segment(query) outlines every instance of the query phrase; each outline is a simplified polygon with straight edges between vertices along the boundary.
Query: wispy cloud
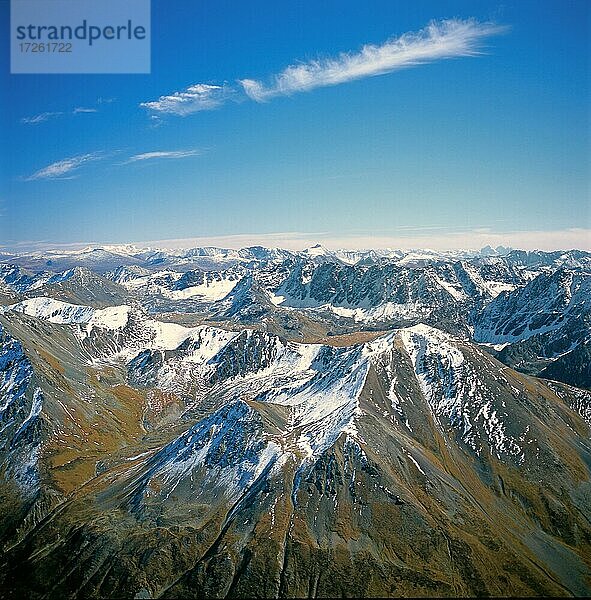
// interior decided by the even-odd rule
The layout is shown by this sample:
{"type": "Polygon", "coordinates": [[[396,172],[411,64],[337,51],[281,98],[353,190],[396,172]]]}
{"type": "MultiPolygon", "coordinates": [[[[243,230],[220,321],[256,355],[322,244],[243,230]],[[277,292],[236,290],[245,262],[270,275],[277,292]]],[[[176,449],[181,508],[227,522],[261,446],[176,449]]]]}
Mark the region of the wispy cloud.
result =
{"type": "MultiPolygon", "coordinates": [[[[60,111],[50,111],[39,113],[39,114],[22,118],[21,122],[25,124],[33,124],[33,125],[41,123],[60,117],[67,115],[74,115],[88,113],[95,113],[99,112],[99,109],[94,107],[89,107],[79,106],[70,110],[60,111]]],[[[96,102],[97,105],[113,102],[115,99],[106,99],[98,98],[96,102]]]]}
{"type": "MultiPolygon", "coordinates": [[[[101,152],[89,153],[63,159],[55,162],[39,170],[27,177],[23,178],[24,181],[67,179],[74,179],[77,175],[77,171],[85,164],[99,160],[113,158],[114,155],[122,153],[120,149],[109,153],[101,152]]],[[[129,164],[144,161],[180,159],[196,156],[203,154],[203,150],[199,149],[193,149],[189,150],[167,151],[155,151],[142,153],[133,155],[123,162],[118,164],[129,164]]]]}
{"type": "Polygon", "coordinates": [[[170,95],[162,96],[157,100],[148,102],[141,103],[140,106],[156,113],[165,114],[171,114],[181,116],[185,116],[196,112],[216,109],[225,103],[234,92],[231,87],[225,84],[221,85],[213,85],[200,83],[188,87],[186,90],[174,93],[170,95]]]}
{"type": "Polygon", "coordinates": [[[188,150],[184,151],[155,151],[138,154],[130,157],[124,164],[126,164],[141,161],[161,159],[178,159],[201,155],[202,154],[202,150],[188,150]]]}
{"type": "Polygon", "coordinates": [[[44,112],[33,116],[27,117],[23,117],[21,120],[22,123],[29,124],[38,124],[63,115],[65,113],[61,112],[44,112]]]}
{"type": "Polygon", "coordinates": [[[71,175],[83,165],[90,162],[98,160],[103,157],[102,153],[92,153],[80,155],[57,161],[37,171],[24,180],[31,181],[43,179],[70,179],[74,177],[71,175]]]}
{"type": "Polygon", "coordinates": [[[226,83],[219,85],[200,83],[189,86],[185,90],[162,96],[157,100],[140,103],[141,107],[150,110],[153,117],[167,114],[185,116],[201,111],[218,109],[230,99],[249,98],[258,102],[263,102],[278,96],[283,96],[327,86],[332,86],[363,78],[389,73],[400,69],[444,59],[478,55],[484,38],[507,31],[507,27],[488,22],[480,22],[474,19],[451,19],[432,22],[421,31],[406,33],[399,37],[390,39],[381,45],[364,45],[358,53],[343,53],[336,57],[320,59],[288,66],[281,72],[271,77],[267,83],[253,79],[239,79],[239,90],[226,83]]]}
{"type": "Polygon", "coordinates": [[[282,72],[273,76],[268,84],[252,79],[244,79],[239,81],[248,97],[258,102],[265,101],[275,97],[311,90],[320,87],[337,85],[358,79],[389,73],[402,68],[419,65],[437,60],[477,55],[483,38],[503,32],[507,28],[490,23],[482,23],[472,19],[464,20],[453,19],[431,23],[419,32],[407,33],[398,38],[394,38],[381,45],[365,45],[358,53],[344,53],[335,58],[327,58],[288,66],[282,72]]]}
{"type": "Polygon", "coordinates": [[[94,108],[81,107],[77,107],[72,110],[73,114],[86,113],[94,113],[98,112],[98,109],[94,108]]]}

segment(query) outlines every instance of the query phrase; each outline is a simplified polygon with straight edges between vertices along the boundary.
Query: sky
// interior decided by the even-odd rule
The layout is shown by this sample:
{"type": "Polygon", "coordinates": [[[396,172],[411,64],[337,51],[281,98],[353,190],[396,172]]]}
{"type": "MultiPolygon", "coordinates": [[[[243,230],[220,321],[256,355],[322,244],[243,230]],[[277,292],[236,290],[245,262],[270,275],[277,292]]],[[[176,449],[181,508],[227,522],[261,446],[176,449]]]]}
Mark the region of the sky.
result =
{"type": "Polygon", "coordinates": [[[512,2],[351,0],[309,1],[152,0],[152,65],[150,74],[112,75],[11,75],[8,43],[9,1],[0,0],[0,90],[0,246],[11,248],[66,246],[81,243],[130,243],[166,246],[210,244],[236,248],[253,244],[300,248],[319,242],[328,247],[475,248],[488,244],[541,249],[591,248],[591,167],[590,110],[591,3],[586,0],[516,0],[512,2]]]}

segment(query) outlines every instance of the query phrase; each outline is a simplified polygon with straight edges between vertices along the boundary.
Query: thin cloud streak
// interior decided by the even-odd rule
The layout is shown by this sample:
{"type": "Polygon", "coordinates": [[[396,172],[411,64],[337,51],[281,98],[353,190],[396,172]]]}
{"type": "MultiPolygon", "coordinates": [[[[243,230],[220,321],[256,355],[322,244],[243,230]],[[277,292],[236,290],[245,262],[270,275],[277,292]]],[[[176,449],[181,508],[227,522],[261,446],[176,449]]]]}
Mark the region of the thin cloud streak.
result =
{"type": "Polygon", "coordinates": [[[48,120],[62,116],[65,113],[61,112],[45,112],[29,117],[23,117],[21,120],[22,123],[27,124],[37,124],[48,121],[48,120]]]}
{"type": "Polygon", "coordinates": [[[95,113],[99,110],[95,108],[77,107],[72,111],[74,113],[72,114],[89,113],[95,113]]]}
{"type": "Polygon", "coordinates": [[[259,103],[277,97],[310,90],[315,88],[336,85],[363,78],[389,73],[402,68],[419,65],[438,60],[477,55],[483,39],[503,32],[507,28],[491,23],[481,23],[473,19],[464,20],[452,19],[436,22],[432,22],[424,29],[415,33],[407,33],[398,38],[394,38],[381,45],[365,45],[357,54],[344,53],[335,58],[322,59],[289,66],[280,73],[272,77],[271,82],[267,85],[257,80],[245,79],[239,81],[248,96],[259,103]]]}
{"type": "Polygon", "coordinates": [[[54,119],[62,117],[67,114],[78,115],[76,114],[95,113],[99,112],[97,108],[87,107],[76,107],[70,111],[49,111],[28,117],[21,118],[21,123],[35,125],[54,119]]]}
{"type": "MultiPolygon", "coordinates": [[[[22,179],[24,181],[47,180],[61,180],[72,179],[77,176],[76,171],[85,164],[103,159],[108,159],[121,151],[111,152],[112,153],[99,152],[89,153],[66,158],[55,162],[37,171],[31,175],[22,179]]],[[[191,149],[193,150],[169,151],[159,151],[147,152],[134,155],[128,158],[122,165],[148,160],[175,159],[187,158],[200,155],[204,152],[199,149],[191,149]]]]}
{"type": "Polygon", "coordinates": [[[43,179],[69,179],[74,178],[70,175],[84,164],[101,159],[103,157],[102,153],[89,153],[72,157],[57,161],[37,171],[33,174],[25,179],[25,181],[31,181],[43,179]]]}
{"type": "Polygon", "coordinates": [[[197,112],[217,109],[225,103],[234,92],[230,86],[226,85],[213,85],[200,83],[190,86],[182,92],[175,92],[170,95],[161,96],[158,100],[154,101],[141,103],[140,107],[145,108],[156,113],[184,116],[197,112]]]}
{"type": "Polygon", "coordinates": [[[202,150],[190,150],[186,151],[156,151],[143,153],[132,156],[122,164],[127,164],[140,161],[160,159],[178,159],[196,156],[202,154],[202,150]]]}

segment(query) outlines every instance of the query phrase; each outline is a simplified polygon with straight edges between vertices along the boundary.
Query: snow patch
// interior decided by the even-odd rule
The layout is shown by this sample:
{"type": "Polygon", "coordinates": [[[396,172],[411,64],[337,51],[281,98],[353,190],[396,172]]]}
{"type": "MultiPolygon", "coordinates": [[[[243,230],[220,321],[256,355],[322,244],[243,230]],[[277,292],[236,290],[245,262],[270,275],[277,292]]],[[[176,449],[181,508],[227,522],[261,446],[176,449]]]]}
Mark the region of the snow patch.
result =
{"type": "Polygon", "coordinates": [[[19,312],[34,317],[46,320],[53,323],[59,324],[88,323],[94,313],[94,309],[88,306],[76,305],[64,302],[47,297],[37,297],[4,307],[1,312],[5,313],[11,311],[19,312]]]}

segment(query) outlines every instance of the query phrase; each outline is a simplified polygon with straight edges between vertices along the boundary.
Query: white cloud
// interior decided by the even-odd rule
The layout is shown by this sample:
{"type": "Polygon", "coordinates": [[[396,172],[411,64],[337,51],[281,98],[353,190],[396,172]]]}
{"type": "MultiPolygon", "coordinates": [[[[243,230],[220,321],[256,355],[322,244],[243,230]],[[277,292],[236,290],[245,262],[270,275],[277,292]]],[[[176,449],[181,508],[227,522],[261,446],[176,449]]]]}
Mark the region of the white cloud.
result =
{"type": "Polygon", "coordinates": [[[174,159],[183,158],[200,155],[202,152],[199,150],[189,150],[187,151],[156,151],[143,153],[132,156],[127,160],[125,164],[140,161],[158,159],[174,159]]]}
{"type": "Polygon", "coordinates": [[[43,179],[72,179],[71,174],[84,164],[102,158],[102,153],[89,153],[68,158],[55,162],[39,170],[24,180],[29,181],[43,179]]]}
{"type": "MultiPolygon", "coordinates": [[[[55,111],[51,112],[47,111],[33,116],[27,117],[23,117],[21,120],[22,123],[27,124],[37,124],[45,122],[49,120],[57,118],[69,113],[62,111],[55,111]]],[[[99,110],[95,108],[86,107],[74,107],[70,112],[75,115],[82,113],[95,113],[99,110]]]]}
{"type": "Polygon", "coordinates": [[[141,103],[140,106],[154,112],[164,114],[172,114],[180,116],[185,116],[200,111],[217,109],[234,93],[228,85],[212,85],[200,83],[188,87],[186,90],[161,97],[155,101],[141,103]]]}
{"type": "Polygon", "coordinates": [[[73,114],[86,113],[95,113],[99,110],[95,108],[77,107],[72,110],[73,114]]]}
{"type": "Polygon", "coordinates": [[[29,124],[38,124],[60,116],[64,114],[63,112],[45,112],[29,117],[23,117],[21,120],[22,123],[29,124]]]}
{"type": "Polygon", "coordinates": [[[382,249],[386,248],[406,250],[417,249],[450,250],[475,250],[489,245],[493,247],[502,246],[530,250],[538,249],[546,251],[576,249],[591,251],[591,228],[576,228],[548,231],[525,231],[495,232],[483,229],[429,233],[418,233],[419,227],[416,233],[409,235],[405,233],[375,236],[366,234],[339,235],[327,232],[315,233],[292,232],[214,236],[137,242],[136,245],[163,248],[187,248],[203,246],[213,246],[236,249],[248,246],[258,245],[296,250],[301,250],[319,243],[329,249],[382,249]]]}
{"type": "Polygon", "coordinates": [[[384,74],[403,68],[449,58],[477,55],[483,38],[503,32],[506,28],[490,23],[481,23],[473,19],[464,20],[453,19],[436,22],[432,22],[424,29],[415,33],[407,33],[398,38],[394,38],[381,45],[365,45],[358,53],[344,53],[335,58],[326,58],[289,66],[280,73],[272,77],[270,83],[266,84],[256,80],[244,79],[239,81],[247,95],[252,99],[259,102],[276,97],[310,90],[319,87],[336,85],[357,79],[384,74]]]}
{"type": "MultiPolygon", "coordinates": [[[[259,103],[278,96],[310,90],[319,87],[336,85],[358,79],[388,73],[403,68],[443,59],[477,55],[483,38],[504,32],[507,28],[491,23],[482,23],[472,19],[451,19],[431,23],[421,31],[408,33],[379,45],[365,45],[358,53],[344,53],[335,58],[326,58],[289,66],[280,73],[273,76],[268,84],[252,79],[237,80],[245,95],[259,103]]],[[[217,109],[239,92],[228,84],[218,85],[199,83],[190,86],[185,90],[162,96],[158,100],[140,103],[140,106],[158,115],[165,114],[184,116],[200,111],[217,109]]]]}
{"type": "MultiPolygon", "coordinates": [[[[46,179],[71,179],[76,176],[75,172],[81,167],[87,163],[111,157],[121,151],[117,151],[109,153],[101,152],[89,153],[68,158],[57,161],[37,171],[28,177],[24,178],[25,181],[32,181],[46,179]]],[[[163,159],[177,159],[200,155],[203,151],[196,149],[191,150],[173,151],[156,151],[137,154],[132,156],[122,164],[127,164],[141,161],[163,159]]]]}

